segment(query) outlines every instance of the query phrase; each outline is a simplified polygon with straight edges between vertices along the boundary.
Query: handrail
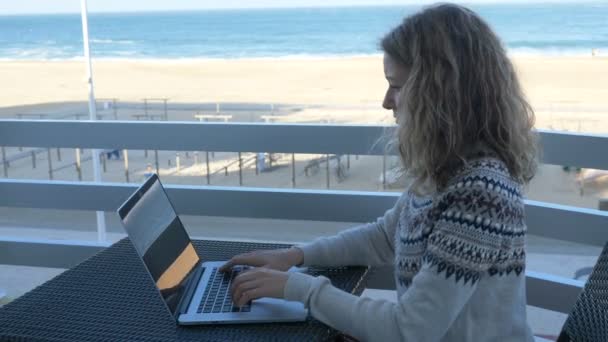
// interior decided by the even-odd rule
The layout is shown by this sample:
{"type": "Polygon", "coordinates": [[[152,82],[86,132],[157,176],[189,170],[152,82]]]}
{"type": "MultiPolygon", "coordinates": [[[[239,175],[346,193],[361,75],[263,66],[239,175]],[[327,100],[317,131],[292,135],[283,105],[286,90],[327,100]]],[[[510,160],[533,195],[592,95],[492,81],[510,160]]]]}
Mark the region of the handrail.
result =
{"type": "MultiPolygon", "coordinates": [[[[395,127],[390,126],[283,124],[240,123],[161,122],[109,121],[102,122],[65,120],[61,121],[49,120],[0,120],[0,146],[49,147],[189,151],[247,152],[330,154],[373,155],[396,154],[396,151],[386,151],[378,139],[385,134],[391,134],[395,127]]],[[[608,158],[605,157],[608,150],[608,135],[584,134],[538,130],[541,138],[542,154],[542,162],[550,164],[574,166],[608,170],[608,158]]]]}

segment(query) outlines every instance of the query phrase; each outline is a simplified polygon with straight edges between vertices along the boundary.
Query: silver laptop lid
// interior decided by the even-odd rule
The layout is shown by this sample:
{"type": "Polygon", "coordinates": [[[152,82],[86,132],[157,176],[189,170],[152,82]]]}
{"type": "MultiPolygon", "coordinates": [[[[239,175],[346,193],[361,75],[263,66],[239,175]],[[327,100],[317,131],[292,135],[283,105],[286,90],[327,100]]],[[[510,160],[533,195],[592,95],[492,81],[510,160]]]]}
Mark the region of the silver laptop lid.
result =
{"type": "Polygon", "coordinates": [[[118,210],[123,225],[129,237],[160,292],[170,312],[177,318],[178,312],[178,306],[190,276],[194,274],[193,270],[198,266],[200,259],[195,250],[161,183],[156,174],[152,174],[146,181],[118,210]]]}

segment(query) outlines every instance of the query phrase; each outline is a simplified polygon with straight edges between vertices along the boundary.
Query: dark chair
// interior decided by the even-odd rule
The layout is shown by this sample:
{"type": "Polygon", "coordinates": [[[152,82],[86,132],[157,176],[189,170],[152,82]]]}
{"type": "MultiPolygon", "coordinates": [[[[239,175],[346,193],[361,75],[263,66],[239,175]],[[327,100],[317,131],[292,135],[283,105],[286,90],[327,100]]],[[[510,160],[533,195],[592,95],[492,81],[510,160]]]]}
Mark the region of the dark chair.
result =
{"type": "Polygon", "coordinates": [[[604,342],[608,341],[608,242],[599,257],[597,262],[565,323],[557,342],[604,342]]]}

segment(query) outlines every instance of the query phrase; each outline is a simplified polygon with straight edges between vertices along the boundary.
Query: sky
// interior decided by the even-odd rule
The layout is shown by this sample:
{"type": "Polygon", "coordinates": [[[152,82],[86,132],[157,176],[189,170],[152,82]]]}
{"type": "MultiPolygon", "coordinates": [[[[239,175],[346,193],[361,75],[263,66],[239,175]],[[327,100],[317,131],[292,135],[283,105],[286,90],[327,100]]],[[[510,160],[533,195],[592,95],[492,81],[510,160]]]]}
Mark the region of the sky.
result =
{"type": "MultiPolygon", "coordinates": [[[[89,12],[122,12],[145,11],[182,10],[227,8],[262,8],[285,7],[314,7],[368,5],[426,4],[437,2],[432,0],[88,0],[89,12]]],[[[0,15],[51,13],[80,13],[80,0],[0,0],[0,15]]],[[[464,0],[462,1],[444,1],[448,2],[473,3],[495,3],[499,2],[508,3],[551,2],[569,3],[577,0],[464,0]]]]}

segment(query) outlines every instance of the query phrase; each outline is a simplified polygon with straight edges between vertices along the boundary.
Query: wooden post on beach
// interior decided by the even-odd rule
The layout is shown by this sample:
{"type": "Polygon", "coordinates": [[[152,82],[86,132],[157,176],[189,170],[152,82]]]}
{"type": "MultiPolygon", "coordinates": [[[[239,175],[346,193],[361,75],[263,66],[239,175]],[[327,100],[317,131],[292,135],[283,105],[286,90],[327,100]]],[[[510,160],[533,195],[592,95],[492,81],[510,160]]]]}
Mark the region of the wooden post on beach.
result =
{"type": "Polygon", "coordinates": [[[383,189],[386,189],[386,154],[384,154],[383,157],[383,164],[382,179],[383,189]]]}
{"type": "Polygon", "coordinates": [[[129,168],[128,155],[128,151],[129,150],[125,149],[123,151],[124,158],[124,162],[125,172],[126,182],[128,183],[130,182],[129,177],[129,168]]]}
{"type": "Polygon", "coordinates": [[[292,153],[292,187],[295,188],[296,186],[296,182],[295,159],[295,153],[292,153]]]}
{"type": "Polygon", "coordinates": [[[194,166],[197,166],[199,162],[199,155],[197,151],[195,152],[194,153],[194,166]]]}
{"type": "Polygon", "coordinates": [[[57,157],[58,161],[61,161],[61,153],[60,148],[57,148],[57,157]]]}
{"type": "Polygon", "coordinates": [[[209,157],[209,153],[210,152],[206,151],[206,171],[207,184],[210,185],[210,174],[209,157]]]}
{"type": "Polygon", "coordinates": [[[76,148],[75,152],[76,154],[76,164],[75,162],[76,169],[78,176],[79,181],[82,181],[82,177],[81,160],[81,150],[80,148],[76,148]]]}
{"type": "Polygon", "coordinates": [[[51,150],[49,147],[47,150],[47,154],[49,170],[49,179],[52,180],[53,180],[53,174],[52,159],[51,150]]]}
{"type": "Polygon", "coordinates": [[[159,163],[158,154],[158,150],[153,151],[155,152],[155,162],[156,172],[158,175],[159,171],[159,163]]]}
{"type": "Polygon", "coordinates": [[[1,149],[2,155],[2,160],[4,176],[6,178],[8,178],[8,167],[6,159],[6,153],[5,148],[3,145],[1,149]]]}
{"type": "Polygon", "coordinates": [[[243,184],[242,166],[242,153],[240,152],[238,152],[239,171],[239,185],[242,186],[243,184]]]}
{"type": "Polygon", "coordinates": [[[181,172],[180,171],[181,166],[180,159],[180,153],[178,152],[176,152],[176,163],[177,173],[181,172]]]}
{"type": "Polygon", "coordinates": [[[326,156],[326,185],[328,190],[330,187],[330,167],[329,162],[330,164],[330,158],[328,153],[326,156]]]}
{"type": "Polygon", "coordinates": [[[36,153],[33,149],[31,152],[32,162],[32,166],[34,170],[36,167],[36,153]]]}

